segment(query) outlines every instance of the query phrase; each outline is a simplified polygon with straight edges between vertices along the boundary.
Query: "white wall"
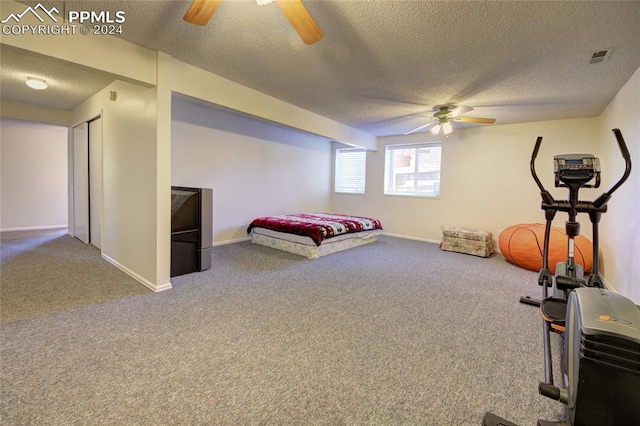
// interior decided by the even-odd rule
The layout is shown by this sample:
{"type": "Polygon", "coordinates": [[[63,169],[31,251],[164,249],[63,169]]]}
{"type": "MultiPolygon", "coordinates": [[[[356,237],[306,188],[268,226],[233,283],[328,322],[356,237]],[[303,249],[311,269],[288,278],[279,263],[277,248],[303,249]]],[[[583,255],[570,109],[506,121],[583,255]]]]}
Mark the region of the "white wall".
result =
{"type": "Polygon", "coordinates": [[[246,228],[254,218],[266,215],[330,210],[331,170],[331,143],[317,137],[268,124],[174,97],[172,127],[172,186],[208,187],[213,189],[213,238],[214,244],[247,238],[246,228]]]}
{"type": "Polygon", "coordinates": [[[612,132],[612,128],[620,128],[634,162],[629,180],[615,193],[608,205],[608,212],[603,215],[601,223],[601,248],[604,254],[603,262],[603,274],[608,284],[624,295],[632,299],[636,304],[640,304],[640,133],[640,121],[638,117],[640,109],[640,68],[624,86],[601,115],[600,129],[598,136],[598,150],[602,163],[604,187],[608,189],[611,184],[621,177],[624,169],[624,163],[612,132]]]}
{"type": "Polygon", "coordinates": [[[103,256],[156,291],[170,288],[168,268],[165,275],[159,273],[157,257],[164,244],[170,244],[170,227],[160,237],[157,227],[159,215],[170,215],[168,197],[170,188],[165,188],[167,210],[159,210],[158,205],[158,182],[163,180],[158,177],[158,160],[159,156],[157,140],[157,89],[116,81],[92,97],[71,112],[74,125],[102,114],[103,203],[102,226],[102,252],[103,256]],[[108,100],[108,91],[114,91],[118,94],[116,102],[108,100]]]}
{"type": "Polygon", "coordinates": [[[1,99],[0,102],[0,115],[3,117],[12,118],[20,120],[64,126],[70,126],[71,115],[69,111],[18,102],[1,99]]]}
{"type": "Polygon", "coordinates": [[[375,149],[376,140],[374,136],[329,119],[255,90],[180,61],[173,58],[172,63],[173,77],[172,88],[174,92],[247,114],[271,122],[278,123],[329,139],[368,149],[375,149]]]}
{"type": "MultiPolygon", "coordinates": [[[[543,144],[536,163],[539,176],[554,197],[566,199],[568,194],[563,190],[553,188],[553,174],[552,159],[555,154],[566,152],[592,152],[595,147],[594,135],[597,131],[597,118],[588,118],[507,125],[498,125],[460,129],[448,138],[436,138],[431,133],[378,138],[378,152],[368,152],[366,192],[365,196],[357,195],[332,194],[333,211],[380,218],[387,233],[434,241],[441,241],[441,227],[469,227],[491,231],[495,241],[504,228],[519,223],[544,222],[544,214],[540,207],[539,191],[529,172],[529,162],[537,136],[543,136],[543,144]],[[441,194],[439,199],[430,199],[383,195],[385,145],[426,141],[442,140],[441,194]]],[[[591,235],[588,219],[582,230],[585,236],[591,235]]],[[[581,196],[588,199],[596,193],[587,189],[581,196]]],[[[563,226],[565,218],[559,215],[554,225],[563,226]]]]}
{"type": "Polygon", "coordinates": [[[0,123],[1,179],[0,230],[37,229],[67,226],[67,128],[58,126],[6,118],[2,117],[0,123]]]}

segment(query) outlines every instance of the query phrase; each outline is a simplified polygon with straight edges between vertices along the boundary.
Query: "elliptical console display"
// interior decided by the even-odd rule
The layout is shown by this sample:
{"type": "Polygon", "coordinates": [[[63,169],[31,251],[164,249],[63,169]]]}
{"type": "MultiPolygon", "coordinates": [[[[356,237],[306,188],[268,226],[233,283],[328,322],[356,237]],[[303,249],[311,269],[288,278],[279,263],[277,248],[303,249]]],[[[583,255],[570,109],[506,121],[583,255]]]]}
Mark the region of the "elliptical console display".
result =
{"type": "Polygon", "coordinates": [[[555,187],[566,187],[570,184],[581,184],[581,187],[596,188],[600,187],[600,163],[598,158],[590,154],[566,154],[554,156],[555,187]],[[595,177],[597,182],[593,185],[584,185],[595,177]]]}

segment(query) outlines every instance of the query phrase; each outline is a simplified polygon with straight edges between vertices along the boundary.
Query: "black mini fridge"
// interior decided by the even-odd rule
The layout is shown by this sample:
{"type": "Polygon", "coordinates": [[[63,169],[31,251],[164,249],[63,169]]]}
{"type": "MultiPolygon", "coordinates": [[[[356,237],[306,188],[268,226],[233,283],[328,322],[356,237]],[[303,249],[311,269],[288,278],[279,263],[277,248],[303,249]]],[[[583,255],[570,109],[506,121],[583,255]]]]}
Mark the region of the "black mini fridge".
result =
{"type": "Polygon", "coordinates": [[[170,277],[206,270],[211,267],[212,225],[212,190],[208,188],[196,188],[172,186],[171,199],[171,264],[170,277]]]}

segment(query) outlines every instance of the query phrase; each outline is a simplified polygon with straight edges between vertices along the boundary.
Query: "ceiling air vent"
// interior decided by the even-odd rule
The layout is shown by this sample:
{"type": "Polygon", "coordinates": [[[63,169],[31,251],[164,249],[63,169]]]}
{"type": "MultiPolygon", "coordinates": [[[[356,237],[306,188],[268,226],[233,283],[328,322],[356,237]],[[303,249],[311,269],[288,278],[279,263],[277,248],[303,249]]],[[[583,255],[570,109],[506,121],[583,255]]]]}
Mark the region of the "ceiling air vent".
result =
{"type": "Polygon", "coordinates": [[[611,55],[612,49],[602,49],[604,50],[600,50],[593,52],[589,60],[589,64],[593,64],[600,63],[604,62],[609,59],[610,55],[611,55]]]}

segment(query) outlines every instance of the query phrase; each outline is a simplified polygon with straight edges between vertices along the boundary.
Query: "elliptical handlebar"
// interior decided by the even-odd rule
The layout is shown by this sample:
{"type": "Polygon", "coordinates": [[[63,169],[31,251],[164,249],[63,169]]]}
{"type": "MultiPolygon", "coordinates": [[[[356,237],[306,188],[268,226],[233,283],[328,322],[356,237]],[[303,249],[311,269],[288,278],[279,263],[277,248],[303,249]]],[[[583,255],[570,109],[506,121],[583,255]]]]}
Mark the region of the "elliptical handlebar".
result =
{"type": "Polygon", "coordinates": [[[531,158],[530,163],[530,168],[532,176],[537,185],[540,189],[542,198],[544,203],[549,204],[553,204],[555,201],[552,196],[544,187],[537,175],[535,168],[535,160],[538,154],[542,142],[543,136],[538,136],[531,158]]]}
{"type": "Polygon", "coordinates": [[[611,189],[603,194],[591,203],[596,209],[599,209],[606,206],[612,195],[628,178],[630,174],[632,166],[630,154],[621,132],[618,128],[612,130],[616,138],[621,154],[625,161],[625,171],[617,183],[612,186],[611,189]]]}
{"type": "Polygon", "coordinates": [[[618,142],[619,147],[622,155],[626,160],[630,160],[630,154],[620,130],[616,128],[612,130],[618,142]]]}
{"type": "Polygon", "coordinates": [[[607,193],[610,196],[627,180],[630,174],[632,165],[629,151],[620,130],[616,128],[612,130],[615,136],[619,146],[621,154],[625,161],[625,171],[623,175],[620,179],[607,193]]]}
{"type": "Polygon", "coordinates": [[[530,165],[530,169],[533,177],[536,183],[542,192],[546,191],[538,177],[536,172],[535,169],[535,160],[537,157],[542,141],[542,136],[539,136],[536,141],[536,142],[531,158],[530,165]]]}

